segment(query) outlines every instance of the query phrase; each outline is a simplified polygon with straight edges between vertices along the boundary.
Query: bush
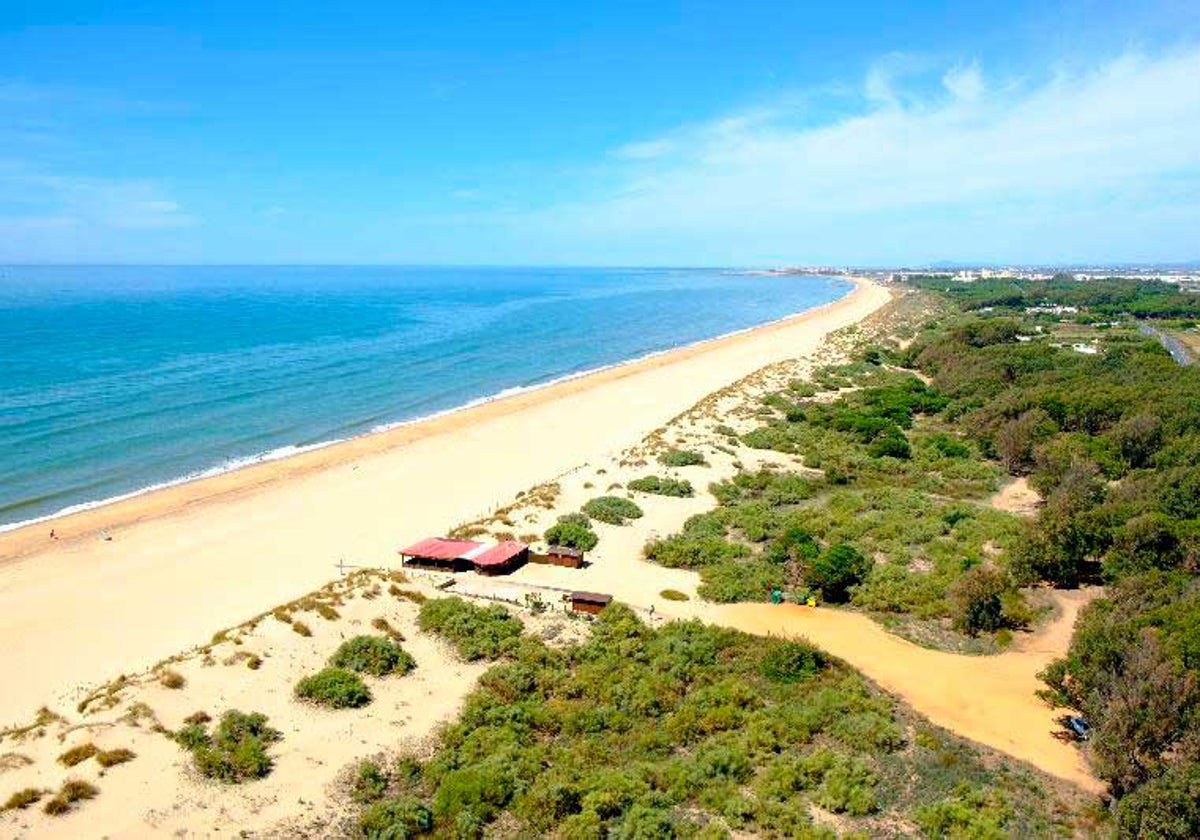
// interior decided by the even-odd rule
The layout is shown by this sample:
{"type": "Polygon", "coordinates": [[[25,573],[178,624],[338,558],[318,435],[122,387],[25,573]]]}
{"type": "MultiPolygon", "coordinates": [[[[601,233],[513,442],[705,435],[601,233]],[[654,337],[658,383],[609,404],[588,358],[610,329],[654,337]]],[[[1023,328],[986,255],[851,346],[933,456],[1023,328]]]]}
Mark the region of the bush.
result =
{"type": "Polygon", "coordinates": [[[295,686],[295,694],[300,699],[337,709],[363,707],[372,701],[371,693],[359,675],[345,668],[335,667],[327,667],[319,672],[302,679],[295,686]]]}
{"type": "Polygon", "coordinates": [[[1120,800],[1117,809],[1117,824],[1119,836],[1134,838],[1167,838],[1200,837],[1200,764],[1190,763],[1178,768],[1172,768],[1163,775],[1146,783],[1134,792],[1120,800]]]}
{"type": "Polygon", "coordinates": [[[872,561],[849,544],[839,543],[828,548],[808,566],[805,575],[806,580],[810,585],[820,589],[825,600],[834,603],[842,603],[848,600],[850,588],[863,580],[873,565],[872,561]]]}
{"type": "Polygon", "coordinates": [[[706,466],[707,462],[703,455],[697,451],[671,449],[659,455],[658,460],[664,465],[670,467],[706,466]]]}
{"type": "Polygon", "coordinates": [[[520,621],[499,605],[480,607],[457,598],[443,598],[428,600],[421,608],[418,618],[418,625],[423,631],[439,633],[453,643],[459,655],[468,661],[497,658],[514,647],[523,627],[520,621]]]}
{"type": "Polygon", "coordinates": [[[950,586],[947,595],[951,608],[951,615],[954,627],[971,635],[976,635],[980,632],[994,632],[1004,625],[1002,597],[1007,589],[1007,583],[1002,573],[990,566],[979,566],[967,572],[950,586]]]}
{"type": "Polygon", "coordinates": [[[136,755],[133,751],[126,748],[118,748],[111,750],[100,751],[96,756],[96,760],[102,767],[107,768],[128,762],[134,759],[136,755]]]}
{"type": "Polygon", "coordinates": [[[984,789],[961,785],[954,794],[933,804],[918,808],[915,814],[915,820],[924,833],[931,838],[954,840],[958,838],[978,838],[982,840],[1002,840],[1010,836],[1005,827],[1012,812],[1001,797],[984,789]]]}
{"type": "Polygon", "coordinates": [[[614,496],[602,496],[591,500],[583,506],[583,512],[592,519],[612,525],[623,525],[628,520],[643,517],[643,511],[639,506],[630,500],[614,496]]]}
{"type": "Polygon", "coordinates": [[[730,603],[744,601],[762,601],[767,599],[773,590],[782,589],[785,581],[783,569],[777,564],[760,560],[748,561],[725,561],[704,566],[701,571],[702,582],[697,591],[701,597],[719,603],[730,603]]]}
{"type": "Polygon", "coordinates": [[[38,802],[45,795],[46,791],[39,789],[30,787],[15,792],[8,797],[3,806],[0,806],[0,812],[12,810],[24,809],[38,802]]]}
{"type": "Polygon", "coordinates": [[[560,517],[556,524],[547,529],[544,535],[545,540],[548,544],[574,548],[585,552],[594,549],[598,543],[599,537],[592,528],[590,519],[582,514],[569,514],[560,517]]]}
{"type": "Polygon", "coordinates": [[[827,660],[822,652],[806,643],[795,641],[771,641],[768,646],[762,660],[760,671],[765,678],[778,683],[793,683],[808,679],[820,672],[825,665],[827,660]]]}
{"type": "Polygon", "coordinates": [[[660,592],[660,597],[666,600],[681,602],[690,600],[687,594],[675,589],[665,589],[660,592]]]}
{"type": "Polygon", "coordinates": [[[237,710],[229,710],[222,717],[211,737],[200,722],[191,723],[176,733],[175,740],[191,751],[197,768],[204,776],[226,782],[235,783],[264,777],[270,772],[272,762],[265,748],[282,737],[280,732],[268,726],[266,716],[259,713],[244,713],[237,710]]]}
{"type": "Polygon", "coordinates": [[[408,673],[415,665],[415,660],[400,645],[388,638],[364,635],[354,637],[342,643],[328,662],[332,666],[378,677],[382,677],[397,673],[401,675],[408,673]]]}
{"type": "Polygon", "coordinates": [[[357,767],[354,774],[350,792],[353,801],[364,804],[372,803],[382,798],[387,790],[389,783],[389,778],[377,762],[369,760],[364,760],[357,767]]]}
{"type": "Polygon", "coordinates": [[[74,803],[96,797],[99,793],[99,789],[93,784],[84,780],[75,779],[65,781],[59,791],[53,798],[46,803],[43,809],[46,814],[58,816],[70,811],[74,803]]]}
{"type": "Polygon", "coordinates": [[[398,797],[373,805],[362,814],[359,823],[359,829],[362,836],[371,840],[399,840],[428,833],[433,829],[433,816],[429,809],[415,799],[408,797],[398,797]]]}
{"type": "Polygon", "coordinates": [[[663,478],[656,475],[651,475],[628,482],[627,487],[631,490],[658,495],[682,498],[688,498],[694,496],[694,489],[690,481],[667,478],[663,478]]]}
{"type": "Polygon", "coordinates": [[[185,685],[186,681],[184,677],[174,670],[166,669],[161,673],[160,682],[164,687],[174,690],[182,689],[185,685]]]}
{"type": "Polygon", "coordinates": [[[58,762],[67,767],[72,767],[96,755],[99,751],[95,744],[89,742],[72,748],[66,751],[58,757],[58,762]]]}

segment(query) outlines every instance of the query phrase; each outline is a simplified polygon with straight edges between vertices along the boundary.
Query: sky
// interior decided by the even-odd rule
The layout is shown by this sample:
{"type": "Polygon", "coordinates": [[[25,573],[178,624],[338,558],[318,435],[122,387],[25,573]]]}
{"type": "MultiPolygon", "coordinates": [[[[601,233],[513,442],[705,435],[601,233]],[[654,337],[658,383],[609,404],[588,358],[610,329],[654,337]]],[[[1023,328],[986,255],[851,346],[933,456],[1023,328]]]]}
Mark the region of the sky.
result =
{"type": "Polygon", "coordinates": [[[392,2],[388,3],[74,2],[8,0],[0,6],[0,263],[333,263],[635,265],[921,265],[935,262],[1062,264],[1200,261],[1200,3],[1190,0],[1131,2],[657,2],[392,2]]]}

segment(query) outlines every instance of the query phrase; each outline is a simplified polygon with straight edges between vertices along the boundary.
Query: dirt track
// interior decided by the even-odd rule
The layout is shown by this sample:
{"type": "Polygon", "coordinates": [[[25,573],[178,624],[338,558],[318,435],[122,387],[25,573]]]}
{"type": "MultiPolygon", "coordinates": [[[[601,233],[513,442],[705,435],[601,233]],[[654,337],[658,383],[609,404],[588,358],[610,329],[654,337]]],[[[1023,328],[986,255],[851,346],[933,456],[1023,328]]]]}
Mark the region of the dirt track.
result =
{"type": "Polygon", "coordinates": [[[1102,793],[1105,787],[1088,770],[1077,748],[1052,737],[1059,728],[1054,719],[1063,713],[1052,709],[1034,694],[1044,685],[1035,676],[1052,660],[1066,651],[1078,610],[1098,594],[1099,590],[1054,593],[1061,612],[1056,619],[1006,652],[993,656],[964,656],[923,648],[890,634],[866,616],[846,611],[788,605],[739,604],[709,608],[704,617],[709,621],[759,635],[802,637],[855,667],[885,689],[903,698],[917,711],[944,728],[1025,761],[1054,776],[1074,783],[1091,792],[1102,793]]]}

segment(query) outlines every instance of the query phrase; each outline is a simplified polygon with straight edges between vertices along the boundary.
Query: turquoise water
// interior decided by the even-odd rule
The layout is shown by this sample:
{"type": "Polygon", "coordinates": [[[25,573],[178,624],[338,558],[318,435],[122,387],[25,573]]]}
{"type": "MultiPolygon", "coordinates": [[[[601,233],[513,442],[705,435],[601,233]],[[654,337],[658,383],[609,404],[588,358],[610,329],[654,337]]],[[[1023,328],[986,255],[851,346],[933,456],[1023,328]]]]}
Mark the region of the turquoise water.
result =
{"type": "Polygon", "coordinates": [[[723,270],[314,267],[9,267],[0,271],[0,527],[183,479],[212,473],[458,407],[471,402],[750,327],[834,300],[850,290],[846,280],[755,275],[723,270]]]}

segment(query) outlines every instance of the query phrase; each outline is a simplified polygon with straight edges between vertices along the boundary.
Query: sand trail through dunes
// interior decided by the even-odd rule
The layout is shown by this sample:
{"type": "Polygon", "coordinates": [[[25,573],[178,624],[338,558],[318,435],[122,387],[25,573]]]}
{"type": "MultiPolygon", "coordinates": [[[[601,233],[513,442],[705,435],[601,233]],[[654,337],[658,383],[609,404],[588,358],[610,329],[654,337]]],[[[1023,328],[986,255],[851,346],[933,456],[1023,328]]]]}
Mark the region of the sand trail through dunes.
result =
{"type": "Polygon", "coordinates": [[[1048,625],[1002,654],[991,656],[966,656],[923,648],[891,634],[865,615],[847,611],[791,605],[739,604],[712,607],[703,616],[711,622],[759,635],[803,638],[854,666],[884,689],[899,696],[931,721],[957,734],[1021,759],[1049,774],[1074,783],[1091,792],[1102,793],[1105,786],[1090,773],[1078,748],[1052,736],[1062,728],[1054,721],[1060,714],[1035,695],[1043,686],[1036,674],[1067,649],[1078,610],[1099,593],[1098,589],[1054,593],[1061,613],[1048,625]]]}

